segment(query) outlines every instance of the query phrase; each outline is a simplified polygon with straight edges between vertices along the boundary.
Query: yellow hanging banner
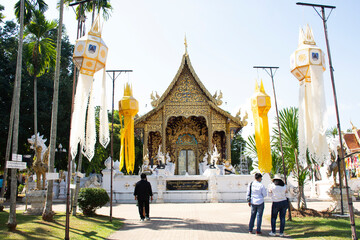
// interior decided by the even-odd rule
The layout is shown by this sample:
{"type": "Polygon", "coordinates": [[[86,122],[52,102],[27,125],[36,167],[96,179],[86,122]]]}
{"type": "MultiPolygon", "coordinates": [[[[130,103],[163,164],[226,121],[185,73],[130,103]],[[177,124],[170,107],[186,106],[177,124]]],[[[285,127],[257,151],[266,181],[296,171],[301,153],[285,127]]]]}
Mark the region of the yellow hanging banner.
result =
{"type": "Polygon", "coordinates": [[[267,114],[271,107],[270,96],[266,94],[264,88],[262,80],[259,88],[258,84],[256,80],[255,92],[254,95],[251,99],[251,103],[254,120],[255,130],[255,139],[258,158],[259,166],[259,170],[264,173],[270,173],[272,167],[272,163],[270,141],[268,118],[267,114]]]}
{"type": "Polygon", "coordinates": [[[138,101],[132,96],[132,88],[127,82],[125,85],[123,98],[119,102],[119,112],[120,122],[124,121],[124,125],[121,123],[120,138],[121,142],[120,153],[120,170],[122,169],[125,161],[126,169],[128,174],[132,174],[134,172],[135,160],[135,155],[134,122],[134,117],[137,113],[139,109],[138,101]]]}

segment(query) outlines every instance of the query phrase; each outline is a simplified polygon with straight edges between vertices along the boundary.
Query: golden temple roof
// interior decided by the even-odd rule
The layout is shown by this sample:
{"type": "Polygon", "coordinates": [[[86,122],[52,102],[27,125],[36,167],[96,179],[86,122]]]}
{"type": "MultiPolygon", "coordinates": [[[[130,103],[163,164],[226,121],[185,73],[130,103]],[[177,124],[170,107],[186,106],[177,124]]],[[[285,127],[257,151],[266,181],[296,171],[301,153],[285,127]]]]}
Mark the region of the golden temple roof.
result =
{"type": "Polygon", "coordinates": [[[186,50],[182,58],[181,64],[175,76],[169,86],[157,101],[157,106],[146,114],[135,120],[135,125],[146,120],[146,119],[154,114],[164,107],[163,106],[166,104],[166,99],[174,88],[177,82],[179,81],[181,73],[183,72],[185,68],[188,68],[196,83],[198,85],[206,99],[207,104],[213,109],[217,112],[230,120],[241,128],[244,126],[239,118],[233,116],[229,113],[217,106],[217,100],[210,93],[205,87],[197,75],[190,61],[189,55],[186,50]]]}

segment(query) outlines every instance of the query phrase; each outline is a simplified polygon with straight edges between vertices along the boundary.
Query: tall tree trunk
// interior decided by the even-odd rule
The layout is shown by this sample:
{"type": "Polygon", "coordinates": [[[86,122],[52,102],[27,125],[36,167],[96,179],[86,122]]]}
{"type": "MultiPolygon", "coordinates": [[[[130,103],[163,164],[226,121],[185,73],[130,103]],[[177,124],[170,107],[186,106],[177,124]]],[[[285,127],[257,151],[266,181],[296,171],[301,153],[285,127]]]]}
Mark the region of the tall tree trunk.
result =
{"type": "MultiPolygon", "coordinates": [[[[61,0],[60,4],[59,19],[58,31],[57,42],[57,47],[56,64],[54,78],[53,102],[51,123],[50,144],[49,149],[50,147],[49,172],[53,174],[54,170],[55,148],[56,144],[57,128],[58,108],[59,83],[60,71],[61,48],[63,17],[63,8],[64,0],[61,0]]],[[[53,180],[48,180],[48,184],[45,207],[42,216],[43,220],[48,221],[53,221],[53,217],[54,213],[52,210],[53,198],[53,180]]]]}
{"type": "MultiPolygon", "coordinates": [[[[81,178],[79,176],[75,175],[76,182],[76,186],[74,195],[73,202],[72,206],[73,216],[76,216],[77,206],[78,196],[80,188],[80,182],[81,178]]],[[[77,168],[76,175],[78,171],[80,173],[81,173],[82,161],[82,151],[79,151],[78,165],[77,168]]],[[[81,148],[82,150],[82,145],[81,148]]]]}
{"type": "MultiPolygon", "coordinates": [[[[24,0],[21,0],[20,7],[20,28],[18,44],[17,66],[16,71],[15,83],[14,87],[15,89],[13,99],[14,97],[16,102],[14,112],[14,119],[13,140],[12,153],[17,155],[18,147],[18,141],[19,119],[20,98],[21,86],[21,77],[22,61],[23,39],[23,33],[24,11],[24,0]]],[[[10,206],[10,210],[9,217],[7,225],[10,230],[15,230],[17,225],[16,220],[16,204],[17,182],[16,176],[17,172],[17,169],[11,169],[11,183],[10,206]]]]}
{"type": "Polygon", "coordinates": [[[36,68],[35,66],[34,73],[34,127],[35,141],[35,145],[34,143],[35,147],[35,152],[36,154],[37,142],[37,135],[38,131],[37,126],[37,81],[36,72],[36,68]]]}
{"type": "Polygon", "coordinates": [[[298,203],[297,201],[298,209],[308,208],[307,207],[304,191],[304,182],[300,182],[300,167],[298,159],[297,151],[295,148],[294,152],[297,169],[297,173],[298,189],[298,203]]]}

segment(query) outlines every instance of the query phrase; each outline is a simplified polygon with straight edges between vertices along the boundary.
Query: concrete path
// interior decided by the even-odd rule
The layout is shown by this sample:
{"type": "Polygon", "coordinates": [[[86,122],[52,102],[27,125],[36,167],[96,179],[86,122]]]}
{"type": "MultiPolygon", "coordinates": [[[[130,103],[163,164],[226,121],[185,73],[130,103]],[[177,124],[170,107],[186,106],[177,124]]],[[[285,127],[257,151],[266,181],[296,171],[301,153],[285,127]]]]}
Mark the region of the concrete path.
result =
{"type": "MultiPolygon", "coordinates": [[[[227,240],[266,239],[284,239],[279,237],[271,237],[267,234],[270,232],[270,217],[271,203],[266,203],[264,212],[261,236],[248,233],[248,224],[250,216],[250,209],[246,203],[195,203],[187,204],[183,203],[175,204],[166,203],[164,204],[150,204],[150,213],[151,221],[140,222],[137,208],[135,204],[113,204],[113,216],[119,218],[123,219],[124,223],[123,227],[109,237],[108,239],[147,240],[213,240],[227,240]]],[[[325,209],[330,206],[330,202],[308,202],[308,208],[312,208],[320,211],[325,209]]],[[[53,206],[53,211],[66,212],[66,207],[64,203],[56,203],[53,206]]],[[[109,215],[109,205],[98,210],[96,214],[109,215]]],[[[17,204],[17,210],[25,210],[24,204],[17,204]]],[[[354,202],[354,207],[360,211],[360,202],[354,202]]],[[[285,230],[285,239],[290,239],[285,230]]],[[[4,207],[8,208],[7,203],[4,207]]]]}
{"type": "Polygon", "coordinates": [[[250,216],[250,207],[245,203],[208,203],[204,204],[150,204],[150,213],[151,221],[140,222],[136,205],[119,205],[114,208],[114,216],[118,216],[124,219],[124,227],[110,236],[109,239],[129,239],[146,240],[150,239],[163,240],[207,240],[218,239],[216,240],[261,239],[267,238],[276,239],[284,239],[279,237],[271,237],[268,235],[270,231],[270,213],[271,205],[266,203],[264,214],[262,228],[262,236],[248,233],[248,224],[250,216]]]}
{"type": "MultiPolygon", "coordinates": [[[[270,232],[270,217],[271,203],[266,203],[264,211],[262,230],[263,235],[259,236],[248,233],[248,224],[250,216],[250,209],[246,203],[201,203],[197,204],[150,204],[150,213],[151,221],[145,222],[140,222],[136,205],[124,204],[114,206],[113,215],[124,219],[124,227],[110,236],[109,239],[127,239],[146,240],[150,239],[163,240],[224,240],[269,239],[292,239],[285,234],[285,238],[278,237],[271,237],[267,234],[270,232]]],[[[330,202],[308,202],[308,208],[312,208],[320,211],[325,209],[330,206],[330,202]]],[[[100,209],[99,213],[109,215],[109,209],[100,209]]],[[[360,202],[354,202],[354,207],[360,210],[360,202]]]]}

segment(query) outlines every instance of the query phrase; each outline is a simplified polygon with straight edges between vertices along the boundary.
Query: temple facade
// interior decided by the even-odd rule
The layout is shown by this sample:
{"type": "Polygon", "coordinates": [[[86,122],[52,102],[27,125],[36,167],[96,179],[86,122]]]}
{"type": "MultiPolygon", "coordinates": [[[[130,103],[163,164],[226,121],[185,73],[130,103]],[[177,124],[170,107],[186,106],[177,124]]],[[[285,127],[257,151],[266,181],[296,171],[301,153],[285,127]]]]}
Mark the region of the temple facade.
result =
{"type": "Polygon", "coordinates": [[[143,155],[148,154],[151,164],[158,164],[155,157],[159,150],[164,154],[169,154],[171,160],[175,165],[175,175],[182,175],[186,174],[193,175],[199,174],[199,163],[204,160],[209,162],[210,158],[205,157],[210,154],[215,146],[220,154],[220,158],[217,164],[221,164],[226,160],[231,160],[231,141],[234,135],[242,129],[247,124],[246,120],[247,116],[242,119],[240,117],[240,111],[235,117],[230,114],[219,107],[222,103],[222,95],[221,91],[212,95],[207,90],[196,74],[191,64],[189,56],[186,50],[179,68],[173,80],[170,84],[165,92],[160,96],[151,94],[153,109],[144,115],[135,120],[135,131],[141,138],[143,142],[143,155]]]}

